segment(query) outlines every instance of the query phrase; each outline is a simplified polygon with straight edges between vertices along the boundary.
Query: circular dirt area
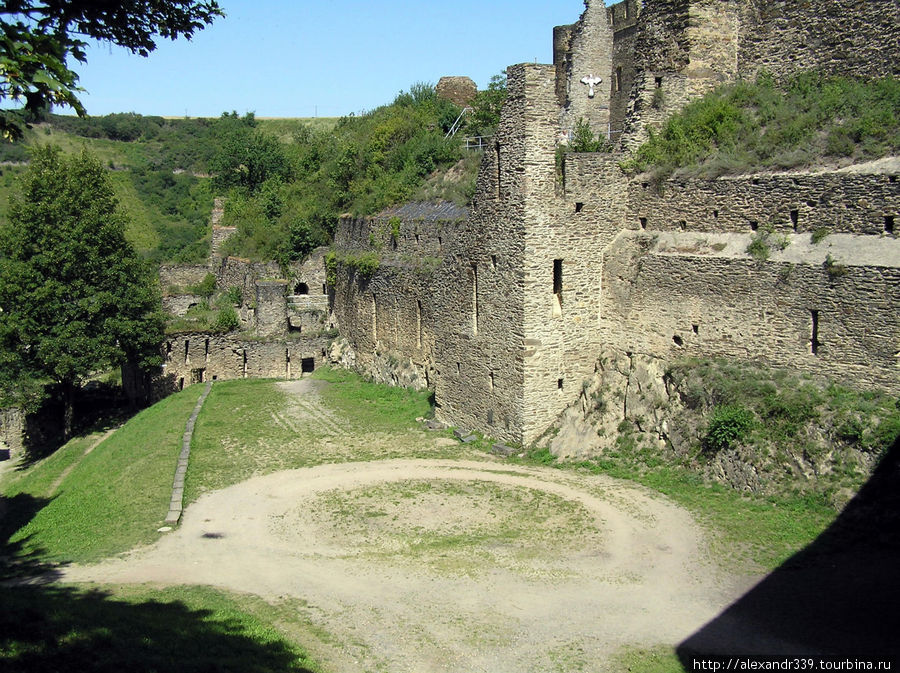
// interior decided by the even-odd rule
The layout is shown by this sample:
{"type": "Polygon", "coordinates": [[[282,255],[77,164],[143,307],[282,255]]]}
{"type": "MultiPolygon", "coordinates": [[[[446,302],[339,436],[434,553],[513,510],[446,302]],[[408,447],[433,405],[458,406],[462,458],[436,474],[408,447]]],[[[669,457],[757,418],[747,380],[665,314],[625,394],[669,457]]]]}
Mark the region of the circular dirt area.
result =
{"type": "Polygon", "coordinates": [[[615,671],[611,658],[622,647],[677,643],[715,616],[740,589],[708,560],[702,531],[685,511],[638,487],[611,479],[550,469],[528,468],[484,462],[437,460],[391,460],[331,465],[269,474],[204,496],[186,510],[182,525],[154,546],[118,560],[66,571],[69,580],[206,584],[257,594],[297,616],[295,621],[312,625],[302,637],[328,671],[491,671],[615,671]]]}

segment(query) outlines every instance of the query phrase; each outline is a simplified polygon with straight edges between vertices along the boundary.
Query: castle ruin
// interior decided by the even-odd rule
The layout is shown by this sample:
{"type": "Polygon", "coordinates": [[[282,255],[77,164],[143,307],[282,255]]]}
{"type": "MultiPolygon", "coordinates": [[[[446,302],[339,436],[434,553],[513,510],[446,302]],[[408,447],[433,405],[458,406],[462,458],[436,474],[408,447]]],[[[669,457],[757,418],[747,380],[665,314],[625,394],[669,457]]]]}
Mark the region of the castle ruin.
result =
{"type": "Polygon", "coordinates": [[[554,64],[520,64],[508,68],[508,96],[492,146],[484,154],[472,210],[412,203],[371,218],[342,218],[335,240],[334,315],[342,336],[333,357],[383,381],[434,389],[438,419],[511,442],[529,445],[577,398],[604,350],[670,360],[686,357],[735,357],[824,374],[848,383],[900,391],[900,246],[893,227],[900,203],[895,161],[855,169],[668,181],[659,188],[623,174],[618,165],[669,114],[718,85],[767,71],[780,79],[807,69],[847,75],[896,75],[900,62],[900,3],[891,1],[661,0],[627,0],[606,8],[601,0],[590,0],[577,23],[553,29],[554,64]],[[607,135],[617,148],[613,153],[567,154],[558,170],[556,149],[580,118],[607,135]],[[785,244],[763,262],[746,253],[751,238],[760,227],[772,227],[785,244]],[[362,269],[355,261],[372,249],[379,251],[378,269],[362,269]],[[825,229],[828,238],[813,243],[812,231],[825,229]]]}

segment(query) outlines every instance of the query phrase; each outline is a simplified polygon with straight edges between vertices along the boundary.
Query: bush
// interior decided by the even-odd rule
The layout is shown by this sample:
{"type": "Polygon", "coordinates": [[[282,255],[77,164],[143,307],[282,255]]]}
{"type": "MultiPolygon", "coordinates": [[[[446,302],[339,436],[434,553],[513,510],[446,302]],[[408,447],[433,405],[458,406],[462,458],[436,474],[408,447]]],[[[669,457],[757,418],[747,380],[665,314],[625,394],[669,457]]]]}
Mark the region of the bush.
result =
{"type": "Polygon", "coordinates": [[[232,306],[227,306],[220,310],[213,326],[213,329],[218,332],[227,332],[240,328],[240,321],[236,311],[232,306]]]}
{"type": "Polygon", "coordinates": [[[703,441],[704,450],[713,453],[730,448],[746,439],[749,435],[755,424],[753,413],[738,405],[724,405],[716,408],[709,422],[703,441]]]}

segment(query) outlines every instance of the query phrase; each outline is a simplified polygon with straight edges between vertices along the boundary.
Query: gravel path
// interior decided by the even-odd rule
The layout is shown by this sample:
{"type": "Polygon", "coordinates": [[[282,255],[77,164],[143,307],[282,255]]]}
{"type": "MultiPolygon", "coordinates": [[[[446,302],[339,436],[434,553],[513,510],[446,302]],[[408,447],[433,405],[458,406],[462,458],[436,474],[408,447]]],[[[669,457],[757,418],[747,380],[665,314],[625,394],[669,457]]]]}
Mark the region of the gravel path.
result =
{"type": "Polygon", "coordinates": [[[457,672],[611,671],[610,656],[623,646],[674,645],[708,621],[746,588],[746,581],[722,575],[707,556],[703,532],[685,511],[639,487],[611,479],[556,470],[471,461],[398,459],[319,466],[261,476],[204,496],[185,510],[181,526],[151,547],[99,565],[67,568],[64,580],[123,583],[206,584],[259,595],[284,610],[296,611],[297,622],[316,625],[304,634],[304,643],[329,671],[457,672]]]}

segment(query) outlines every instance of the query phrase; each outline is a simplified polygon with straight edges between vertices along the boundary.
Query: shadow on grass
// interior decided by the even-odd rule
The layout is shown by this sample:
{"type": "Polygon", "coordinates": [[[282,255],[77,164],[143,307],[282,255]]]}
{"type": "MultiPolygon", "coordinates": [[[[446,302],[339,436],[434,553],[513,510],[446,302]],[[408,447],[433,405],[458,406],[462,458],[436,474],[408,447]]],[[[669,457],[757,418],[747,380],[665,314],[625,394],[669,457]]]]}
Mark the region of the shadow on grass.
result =
{"type": "Polygon", "coordinates": [[[20,494],[11,499],[0,496],[0,654],[0,669],[6,673],[45,672],[71,673],[168,672],[205,673],[209,672],[312,673],[303,663],[302,653],[280,639],[275,633],[232,608],[214,601],[215,609],[190,607],[180,600],[129,602],[104,591],[86,590],[53,582],[59,575],[59,568],[43,563],[39,551],[24,555],[21,542],[9,543],[9,537],[31,519],[47,501],[20,494]]]}
{"type": "Polygon", "coordinates": [[[900,618],[900,441],[898,437],[869,480],[829,528],[808,546],[789,559],[713,620],[680,644],[677,653],[685,670],[694,670],[695,661],[708,656],[752,655],[809,657],[817,655],[866,659],[900,659],[900,640],[897,629],[900,618]]]}

